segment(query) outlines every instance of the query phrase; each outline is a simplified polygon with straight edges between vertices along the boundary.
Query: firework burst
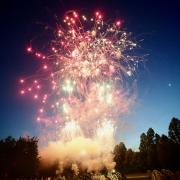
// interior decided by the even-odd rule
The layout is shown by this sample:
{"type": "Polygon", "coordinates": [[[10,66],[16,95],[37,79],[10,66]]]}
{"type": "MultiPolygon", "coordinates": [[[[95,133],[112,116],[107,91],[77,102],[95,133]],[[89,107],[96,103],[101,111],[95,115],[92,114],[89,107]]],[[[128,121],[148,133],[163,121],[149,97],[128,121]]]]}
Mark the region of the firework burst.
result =
{"type": "Polygon", "coordinates": [[[55,37],[51,42],[47,55],[36,50],[31,46],[27,48],[27,52],[37,57],[43,63],[39,74],[36,74],[34,79],[30,78],[20,79],[21,88],[20,93],[23,95],[28,94],[41,104],[38,113],[37,121],[47,127],[53,127],[53,131],[56,131],[56,136],[63,142],[68,142],[80,137],[87,138],[91,138],[91,142],[96,140],[104,145],[102,149],[107,149],[108,146],[113,144],[114,140],[115,120],[123,113],[127,111],[131,100],[124,91],[124,81],[129,78],[133,78],[135,72],[139,61],[139,57],[131,55],[134,49],[138,45],[130,39],[130,33],[123,31],[119,20],[111,24],[103,22],[103,16],[100,12],[96,12],[94,17],[89,18],[74,11],[70,11],[65,14],[63,22],[55,31],[55,37]]]}

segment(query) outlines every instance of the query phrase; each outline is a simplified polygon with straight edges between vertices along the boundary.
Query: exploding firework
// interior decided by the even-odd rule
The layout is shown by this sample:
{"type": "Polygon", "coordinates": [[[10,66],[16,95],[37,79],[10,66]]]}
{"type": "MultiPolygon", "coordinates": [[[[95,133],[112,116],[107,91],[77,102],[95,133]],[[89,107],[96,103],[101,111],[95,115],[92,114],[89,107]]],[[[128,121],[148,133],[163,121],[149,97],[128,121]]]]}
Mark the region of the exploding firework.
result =
{"type": "MultiPolygon", "coordinates": [[[[127,111],[131,103],[131,99],[126,91],[126,85],[129,79],[132,79],[136,70],[139,61],[139,57],[134,56],[132,52],[137,46],[135,42],[131,40],[130,33],[123,31],[119,20],[113,23],[104,23],[102,14],[98,11],[91,19],[74,11],[70,11],[65,14],[63,24],[59,25],[55,31],[55,37],[51,42],[46,54],[36,50],[31,46],[27,48],[27,52],[37,57],[42,64],[39,73],[30,78],[25,78],[20,80],[21,88],[20,94],[27,94],[40,103],[40,107],[38,110],[37,122],[43,125],[46,132],[51,129],[59,141],[51,142],[48,148],[42,150],[43,157],[52,151],[60,151],[55,155],[51,154],[51,158],[54,156],[60,160],[64,166],[71,161],[74,167],[74,163],[85,160],[83,166],[89,170],[98,170],[104,167],[112,169],[114,165],[113,161],[113,157],[111,153],[114,143],[114,139],[115,123],[121,114],[127,111]],[[74,149],[74,153],[68,151],[74,149]],[[68,161],[65,160],[67,157],[68,161]]],[[[51,133],[51,141],[53,136],[51,133]]]]}

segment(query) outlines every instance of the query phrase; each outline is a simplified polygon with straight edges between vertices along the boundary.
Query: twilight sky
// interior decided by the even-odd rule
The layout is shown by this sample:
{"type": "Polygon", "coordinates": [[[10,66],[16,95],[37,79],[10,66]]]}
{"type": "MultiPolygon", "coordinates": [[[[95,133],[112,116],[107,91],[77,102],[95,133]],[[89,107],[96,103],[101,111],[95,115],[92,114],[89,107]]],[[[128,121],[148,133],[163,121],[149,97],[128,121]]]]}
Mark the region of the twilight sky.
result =
{"type": "Polygon", "coordinates": [[[141,53],[149,55],[146,57],[145,68],[138,71],[137,94],[138,98],[134,107],[129,114],[123,117],[123,125],[117,132],[117,141],[124,141],[127,147],[137,148],[139,143],[139,137],[142,132],[146,132],[150,126],[159,134],[167,134],[168,125],[172,117],[180,118],[180,23],[180,14],[178,1],[158,1],[104,0],[91,0],[87,1],[83,0],[58,0],[52,1],[44,0],[18,1],[14,2],[2,0],[0,7],[0,19],[1,24],[0,31],[1,35],[0,50],[0,83],[0,139],[10,135],[17,137],[24,134],[28,134],[32,136],[39,134],[38,127],[35,121],[35,116],[36,104],[27,98],[22,98],[18,93],[18,81],[21,76],[27,76],[33,74],[36,70],[37,66],[36,59],[28,55],[25,50],[30,40],[34,37],[41,35],[44,32],[40,23],[51,24],[55,22],[55,15],[62,17],[67,10],[72,9],[90,14],[93,14],[95,10],[100,10],[104,13],[105,19],[121,18],[124,22],[123,27],[132,33],[140,39],[145,39],[140,44],[142,48],[141,53]]]}

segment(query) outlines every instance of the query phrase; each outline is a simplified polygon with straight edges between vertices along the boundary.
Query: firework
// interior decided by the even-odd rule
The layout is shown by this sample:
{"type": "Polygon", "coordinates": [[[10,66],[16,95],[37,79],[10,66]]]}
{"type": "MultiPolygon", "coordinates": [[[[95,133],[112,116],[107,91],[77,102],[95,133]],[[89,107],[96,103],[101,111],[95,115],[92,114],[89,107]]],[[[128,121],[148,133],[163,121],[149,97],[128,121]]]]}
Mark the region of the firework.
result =
{"type": "MultiPolygon", "coordinates": [[[[139,59],[138,57],[131,55],[134,49],[138,45],[130,39],[130,34],[122,30],[121,21],[117,20],[116,22],[110,24],[103,21],[103,16],[100,12],[96,12],[94,17],[89,18],[74,11],[70,11],[65,14],[63,22],[55,31],[55,37],[51,42],[47,55],[36,50],[31,46],[27,48],[27,52],[37,57],[42,64],[39,73],[30,78],[20,79],[21,88],[20,92],[22,95],[27,94],[40,103],[40,107],[38,110],[37,122],[43,124],[47,129],[51,127],[60,141],[64,143],[71,143],[75,141],[75,145],[78,146],[76,140],[85,144],[84,140],[93,144],[98,142],[98,148],[102,149],[96,153],[106,159],[105,156],[112,160],[113,159],[106,154],[112,151],[114,140],[115,120],[118,119],[119,115],[127,111],[131,100],[125,92],[125,85],[124,81],[128,82],[128,78],[133,78],[139,59]]],[[[91,153],[85,147],[86,153],[91,153]]],[[[77,156],[78,152],[75,156],[80,157],[81,153],[77,156]]],[[[105,161],[103,165],[108,164],[105,161]]],[[[65,145],[60,144],[63,148],[65,145]]]]}

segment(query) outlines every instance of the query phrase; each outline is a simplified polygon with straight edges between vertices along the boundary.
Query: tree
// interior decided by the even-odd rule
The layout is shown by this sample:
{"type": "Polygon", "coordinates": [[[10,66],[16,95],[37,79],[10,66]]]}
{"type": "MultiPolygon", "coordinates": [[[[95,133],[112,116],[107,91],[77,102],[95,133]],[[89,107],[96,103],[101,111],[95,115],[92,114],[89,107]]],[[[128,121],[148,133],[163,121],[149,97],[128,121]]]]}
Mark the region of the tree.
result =
{"type": "Polygon", "coordinates": [[[149,128],[147,132],[147,167],[148,169],[152,169],[156,168],[156,150],[155,137],[155,133],[153,129],[151,128],[149,128]]]}
{"type": "Polygon", "coordinates": [[[114,160],[116,163],[116,170],[120,171],[124,171],[125,170],[124,161],[125,163],[126,150],[127,150],[124,144],[125,143],[120,142],[122,143],[119,143],[119,144],[115,146],[114,150],[113,154],[114,152],[114,160]]]}
{"type": "Polygon", "coordinates": [[[133,149],[128,149],[126,152],[124,164],[126,171],[127,172],[131,172],[133,170],[133,166],[132,161],[134,153],[132,150],[133,149]]]}
{"type": "Polygon", "coordinates": [[[11,178],[13,173],[14,173],[14,152],[16,144],[16,143],[15,139],[10,136],[5,139],[0,141],[0,173],[2,178],[2,180],[5,175],[7,178],[11,178]]]}
{"type": "Polygon", "coordinates": [[[131,172],[142,172],[144,169],[144,167],[142,167],[142,160],[140,154],[140,152],[133,152],[133,154],[131,162],[131,166],[130,166],[131,168],[131,172]]]}
{"type": "Polygon", "coordinates": [[[170,169],[171,167],[171,154],[172,156],[171,150],[172,146],[171,148],[171,143],[169,139],[166,135],[162,135],[157,145],[157,151],[158,159],[160,167],[161,168],[167,169],[166,168],[170,169]]]}
{"type": "Polygon", "coordinates": [[[151,128],[149,128],[147,132],[147,145],[149,146],[154,144],[154,140],[155,134],[153,129],[151,128]]]}
{"type": "Polygon", "coordinates": [[[32,177],[36,175],[37,173],[38,165],[39,161],[38,154],[38,149],[37,142],[38,142],[37,138],[33,137],[32,138],[28,137],[25,138],[21,137],[17,140],[16,145],[16,171],[18,175],[21,175],[25,177],[32,177]]]}
{"type": "Polygon", "coordinates": [[[153,153],[154,157],[153,155],[154,159],[154,163],[153,161],[154,164],[153,165],[154,169],[158,169],[160,167],[158,159],[157,146],[160,139],[161,138],[159,134],[155,133],[154,140],[154,155],[153,153]]]}
{"type": "Polygon", "coordinates": [[[155,136],[154,143],[157,144],[160,139],[160,135],[156,133],[155,136]]]}
{"type": "Polygon", "coordinates": [[[124,164],[126,169],[131,169],[131,164],[133,156],[134,151],[133,153],[132,149],[128,149],[126,152],[124,164]]]}
{"type": "Polygon", "coordinates": [[[17,140],[11,137],[9,137],[5,139],[0,141],[0,179],[13,179],[21,177],[31,177],[35,176],[37,172],[39,159],[38,158],[38,149],[37,144],[38,140],[34,137],[32,138],[26,137],[28,138],[23,138],[21,137],[17,140]]]}
{"type": "Polygon", "coordinates": [[[147,137],[145,133],[142,133],[140,137],[140,144],[139,149],[141,153],[146,153],[147,151],[147,137]]]}
{"type": "Polygon", "coordinates": [[[146,134],[144,133],[141,134],[140,139],[140,147],[139,145],[140,155],[141,159],[142,167],[144,167],[144,170],[148,168],[149,169],[153,169],[157,167],[157,163],[156,148],[156,141],[158,137],[157,133],[156,135],[153,129],[151,128],[149,128],[146,134]]]}
{"type": "Polygon", "coordinates": [[[140,143],[139,148],[140,152],[141,166],[143,170],[146,170],[147,166],[147,137],[145,133],[142,133],[140,137],[140,143]]]}
{"type": "Polygon", "coordinates": [[[169,125],[169,129],[168,134],[171,139],[176,143],[180,144],[180,120],[176,118],[173,117],[169,125]]]}

